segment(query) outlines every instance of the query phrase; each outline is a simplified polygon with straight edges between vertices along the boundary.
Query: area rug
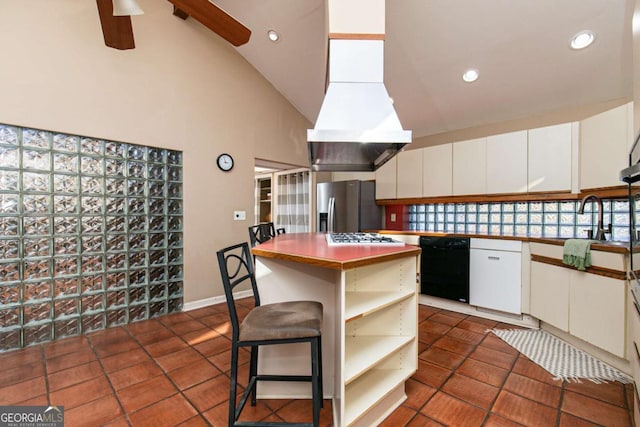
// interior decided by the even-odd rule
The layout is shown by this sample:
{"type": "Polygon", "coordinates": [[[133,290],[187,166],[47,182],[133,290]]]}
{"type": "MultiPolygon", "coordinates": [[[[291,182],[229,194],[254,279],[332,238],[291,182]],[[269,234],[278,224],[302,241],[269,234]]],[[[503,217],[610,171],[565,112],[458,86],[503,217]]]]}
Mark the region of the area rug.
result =
{"type": "Polygon", "coordinates": [[[522,329],[493,329],[490,331],[534,362],[552,374],[555,380],[578,382],[584,379],[597,383],[613,381],[619,381],[623,383],[628,383],[632,381],[631,377],[584,352],[564,341],[542,330],[522,329]]]}

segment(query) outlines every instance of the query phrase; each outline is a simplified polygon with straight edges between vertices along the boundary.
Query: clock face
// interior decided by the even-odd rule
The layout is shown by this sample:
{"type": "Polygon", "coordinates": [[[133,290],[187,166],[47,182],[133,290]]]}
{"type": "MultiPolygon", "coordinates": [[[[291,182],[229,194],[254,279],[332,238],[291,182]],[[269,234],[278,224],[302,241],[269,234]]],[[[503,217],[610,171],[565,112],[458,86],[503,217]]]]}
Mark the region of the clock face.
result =
{"type": "Polygon", "coordinates": [[[219,155],[217,159],[217,164],[220,169],[224,171],[229,171],[233,168],[234,164],[234,161],[232,157],[228,154],[224,153],[224,154],[219,155]]]}

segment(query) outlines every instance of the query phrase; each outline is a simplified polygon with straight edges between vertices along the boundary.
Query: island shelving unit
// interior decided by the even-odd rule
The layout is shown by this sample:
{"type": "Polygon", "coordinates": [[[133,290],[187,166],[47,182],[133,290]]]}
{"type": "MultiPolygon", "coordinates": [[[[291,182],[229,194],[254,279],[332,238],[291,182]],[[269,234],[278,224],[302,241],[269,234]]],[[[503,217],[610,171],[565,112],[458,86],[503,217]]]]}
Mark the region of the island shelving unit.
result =
{"type": "MultiPolygon", "coordinates": [[[[406,399],[405,382],[417,369],[418,340],[417,335],[418,286],[417,273],[420,249],[412,245],[394,246],[352,246],[334,247],[328,246],[323,233],[283,234],[254,248],[253,252],[256,257],[256,273],[262,303],[309,299],[322,302],[324,309],[322,336],[324,396],[333,400],[334,426],[371,426],[379,424],[406,399]]],[[[290,347],[267,348],[260,355],[259,370],[270,372],[309,372],[309,346],[295,344],[290,347]]],[[[264,398],[291,398],[310,397],[310,387],[306,384],[259,383],[258,395],[264,398]]]]}

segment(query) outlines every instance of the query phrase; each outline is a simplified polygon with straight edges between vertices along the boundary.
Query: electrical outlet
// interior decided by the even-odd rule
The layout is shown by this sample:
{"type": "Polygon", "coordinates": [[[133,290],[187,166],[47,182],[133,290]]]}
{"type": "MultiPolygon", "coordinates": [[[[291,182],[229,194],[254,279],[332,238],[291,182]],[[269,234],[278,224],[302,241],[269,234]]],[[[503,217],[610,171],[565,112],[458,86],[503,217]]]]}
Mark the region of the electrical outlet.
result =
{"type": "Polygon", "coordinates": [[[246,211],[234,211],[234,220],[240,221],[241,220],[246,220],[246,211]]]}

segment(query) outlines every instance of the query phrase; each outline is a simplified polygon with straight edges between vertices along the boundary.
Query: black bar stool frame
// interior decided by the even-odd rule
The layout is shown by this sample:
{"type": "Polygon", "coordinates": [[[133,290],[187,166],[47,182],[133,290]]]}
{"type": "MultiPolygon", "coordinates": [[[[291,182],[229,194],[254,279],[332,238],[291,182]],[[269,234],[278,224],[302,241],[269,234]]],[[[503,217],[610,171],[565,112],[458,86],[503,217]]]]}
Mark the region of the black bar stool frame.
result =
{"type": "MultiPolygon", "coordinates": [[[[229,412],[228,423],[229,427],[242,426],[262,426],[266,427],[279,426],[318,427],[320,411],[323,405],[321,336],[319,332],[315,335],[307,336],[290,337],[279,339],[270,338],[262,340],[240,340],[240,331],[241,327],[235,305],[233,289],[237,286],[249,280],[253,291],[255,307],[261,307],[253,263],[248,243],[244,242],[217,251],[217,257],[220,269],[232,326],[232,341],[230,383],[229,412]],[[258,381],[303,381],[312,383],[312,391],[313,423],[252,422],[238,420],[249,396],[251,396],[251,405],[256,406],[256,386],[258,381]],[[257,374],[258,353],[260,345],[290,344],[299,342],[309,342],[311,347],[311,375],[283,375],[257,374]],[[243,393],[239,402],[235,405],[237,394],[238,354],[240,347],[250,347],[250,360],[248,384],[243,393]]],[[[265,305],[264,308],[289,304],[285,302],[265,305]]],[[[311,302],[300,302],[303,303],[320,304],[311,302]]]]}

